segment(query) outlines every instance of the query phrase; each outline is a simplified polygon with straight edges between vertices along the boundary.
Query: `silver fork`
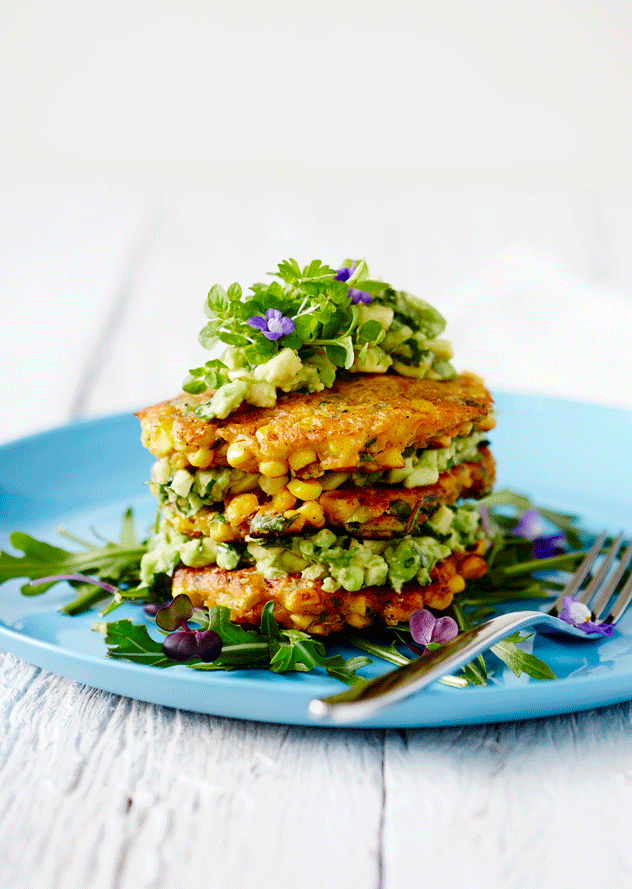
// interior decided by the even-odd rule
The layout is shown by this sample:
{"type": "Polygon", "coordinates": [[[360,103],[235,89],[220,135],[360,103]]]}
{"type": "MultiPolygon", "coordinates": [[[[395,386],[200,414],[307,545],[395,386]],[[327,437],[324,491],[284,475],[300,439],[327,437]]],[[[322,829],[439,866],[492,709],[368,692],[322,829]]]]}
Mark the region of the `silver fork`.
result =
{"type": "Polygon", "coordinates": [[[632,542],[621,555],[618,566],[606,580],[623,540],[623,534],[619,535],[609,548],[587,586],[582,589],[582,585],[590,571],[598,561],[606,536],[604,531],[594,543],[549,612],[531,611],[519,611],[501,615],[459,635],[453,640],[405,665],[358,686],[354,686],[340,694],[311,700],[309,707],[310,714],[317,719],[334,723],[361,721],[379,710],[409,696],[462,666],[503,638],[519,630],[530,627],[549,633],[568,635],[585,640],[604,639],[602,634],[585,632],[560,619],[564,597],[569,596],[591,608],[593,620],[597,623],[616,624],[632,599],[632,574],[617,593],[617,589],[632,558],[632,542]],[[605,618],[601,618],[616,592],[616,596],[605,618]]]}

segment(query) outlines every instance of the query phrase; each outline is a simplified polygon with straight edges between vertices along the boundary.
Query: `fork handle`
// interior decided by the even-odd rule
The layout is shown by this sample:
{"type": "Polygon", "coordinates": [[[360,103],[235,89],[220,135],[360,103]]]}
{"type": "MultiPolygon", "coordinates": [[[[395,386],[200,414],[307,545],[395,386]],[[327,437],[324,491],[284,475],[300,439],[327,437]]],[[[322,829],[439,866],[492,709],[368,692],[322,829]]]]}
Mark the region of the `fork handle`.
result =
{"type": "Polygon", "coordinates": [[[354,722],[368,718],[377,711],[410,695],[464,665],[506,636],[521,629],[541,624],[554,628],[559,627],[559,621],[545,613],[536,611],[520,611],[501,615],[459,635],[439,648],[396,669],[379,676],[361,685],[354,686],[341,693],[321,699],[317,697],[310,702],[309,711],[314,718],[331,723],[354,722]]]}

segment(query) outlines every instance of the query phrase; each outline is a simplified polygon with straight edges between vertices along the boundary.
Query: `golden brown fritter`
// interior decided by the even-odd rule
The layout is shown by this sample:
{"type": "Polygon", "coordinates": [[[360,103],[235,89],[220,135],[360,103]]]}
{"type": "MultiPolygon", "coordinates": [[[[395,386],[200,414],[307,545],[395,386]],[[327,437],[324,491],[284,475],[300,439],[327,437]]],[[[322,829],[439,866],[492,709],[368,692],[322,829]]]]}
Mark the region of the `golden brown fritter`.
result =
{"type": "Polygon", "coordinates": [[[452,505],[461,497],[480,497],[492,490],[496,465],[487,447],[480,446],[481,460],[458,465],[440,475],[435,484],[410,488],[377,484],[363,487],[346,484],[339,488],[323,492],[306,506],[286,489],[270,499],[260,490],[225,498],[224,504],[203,508],[196,513],[186,516],[173,504],[164,505],[163,511],[169,523],[178,531],[190,537],[210,536],[224,542],[252,537],[270,538],[285,534],[310,533],[325,526],[368,539],[385,539],[413,532],[441,504],[452,505]],[[222,510],[227,523],[216,523],[217,513],[222,510]]]}
{"type": "Polygon", "coordinates": [[[225,570],[216,567],[196,568],[179,568],[174,574],[173,596],[184,593],[196,607],[220,605],[230,608],[232,622],[243,624],[258,624],[265,604],[271,600],[274,604],[274,615],[278,623],[286,628],[299,629],[315,635],[324,635],[341,630],[346,625],[359,629],[377,621],[392,625],[409,619],[413,611],[426,606],[440,610],[447,608],[455,594],[464,588],[466,580],[482,576],[486,570],[485,562],[478,553],[481,546],[475,552],[453,553],[433,567],[430,586],[422,587],[416,582],[406,583],[399,594],[389,587],[368,587],[358,592],[347,592],[343,588],[332,594],[323,590],[321,580],[303,580],[300,574],[289,574],[268,581],[253,568],[225,570]]]}
{"type": "Polygon", "coordinates": [[[380,374],[340,374],[332,388],[310,394],[297,392],[280,396],[275,406],[266,409],[243,405],[224,420],[201,420],[192,411],[213,394],[209,391],[199,396],[182,395],[173,400],[139,411],[143,444],[157,457],[169,456],[173,465],[207,468],[225,465],[275,478],[289,471],[307,477],[317,477],[326,470],[360,470],[370,472],[399,467],[405,462],[401,452],[407,448],[444,447],[453,437],[493,428],[494,421],[490,413],[492,400],[482,381],[473,374],[463,373],[450,380],[411,379],[392,373],[380,374]]]}

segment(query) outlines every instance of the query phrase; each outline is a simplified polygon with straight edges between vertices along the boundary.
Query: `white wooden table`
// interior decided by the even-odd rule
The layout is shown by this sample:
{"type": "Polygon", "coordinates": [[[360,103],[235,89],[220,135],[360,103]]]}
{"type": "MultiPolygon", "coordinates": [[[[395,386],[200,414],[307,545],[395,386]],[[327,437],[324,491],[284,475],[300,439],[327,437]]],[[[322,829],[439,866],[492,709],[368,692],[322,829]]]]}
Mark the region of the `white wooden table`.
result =
{"type": "MultiPolygon", "coordinates": [[[[244,722],[161,708],[81,686],[0,652],[0,887],[27,889],[213,887],[402,889],[412,885],[443,887],[624,887],[632,880],[632,705],[625,704],[568,716],[486,726],[406,731],[329,730],[244,722]]],[[[477,370],[494,386],[632,407],[630,347],[631,195],[608,194],[393,196],[374,187],[357,202],[304,184],[294,195],[279,192],[274,181],[258,186],[144,182],[110,174],[28,170],[6,173],[2,186],[7,222],[4,244],[0,357],[2,388],[0,440],[5,441],[79,417],[132,409],[175,393],[186,370],[204,356],[195,336],[205,321],[200,307],[210,284],[238,280],[247,286],[289,254],[304,262],[316,256],[334,262],[348,254],[366,255],[373,271],[432,300],[448,316],[458,364],[477,370]]]]}

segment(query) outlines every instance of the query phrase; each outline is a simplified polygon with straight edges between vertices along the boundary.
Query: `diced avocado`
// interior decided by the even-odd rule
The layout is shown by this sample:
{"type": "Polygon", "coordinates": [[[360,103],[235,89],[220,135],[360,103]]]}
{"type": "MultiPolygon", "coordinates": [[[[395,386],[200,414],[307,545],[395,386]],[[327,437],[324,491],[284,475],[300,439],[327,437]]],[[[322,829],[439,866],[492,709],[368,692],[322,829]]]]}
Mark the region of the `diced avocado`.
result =
{"type": "Polygon", "coordinates": [[[194,476],[190,473],[183,469],[181,469],[176,471],[170,484],[170,486],[180,497],[187,497],[190,491],[194,481],[194,476]]]}
{"type": "Polygon", "coordinates": [[[335,576],[345,590],[352,592],[360,591],[364,584],[364,572],[361,567],[353,566],[349,566],[340,569],[335,576]]]}
{"type": "Polygon", "coordinates": [[[227,543],[219,543],[217,546],[217,554],[216,559],[218,567],[225,570],[231,570],[237,567],[241,558],[241,552],[234,546],[227,543]]]}
{"type": "Polygon", "coordinates": [[[273,357],[263,364],[254,368],[254,378],[258,381],[265,381],[276,387],[281,388],[287,392],[302,369],[302,361],[296,352],[289,348],[284,348],[273,357]]]}
{"type": "Polygon", "coordinates": [[[446,535],[449,533],[454,517],[454,512],[448,507],[442,504],[431,517],[426,520],[427,524],[440,535],[446,535]]]}

